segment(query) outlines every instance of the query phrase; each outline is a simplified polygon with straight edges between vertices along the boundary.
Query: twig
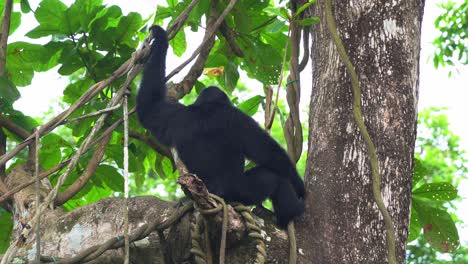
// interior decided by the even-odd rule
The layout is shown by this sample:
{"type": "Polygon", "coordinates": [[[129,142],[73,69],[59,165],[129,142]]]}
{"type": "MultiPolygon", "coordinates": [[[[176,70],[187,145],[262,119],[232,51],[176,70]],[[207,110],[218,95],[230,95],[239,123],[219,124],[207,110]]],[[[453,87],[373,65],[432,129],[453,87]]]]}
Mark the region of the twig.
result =
{"type": "Polygon", "coordinates": [[[206,36],[200,45],[187,60],[180,65],[169,74],[166,77],[166,81],[170,79],[176,74],[178,73],[187,65],[194,59],[197,57],[203,47],[204,46],[209,42],[209,38],[214,35],[216,31],[224,20],[224,19],[234,6],[236,4],[237,0],[230,0],[229,4],[227,6],[223,12],[219,17],[214,24],[213,28],[204,36],[206,36]]]}
{"type": "Polygon", "coordinates": [[[236,33],[235,31],[234,31],[230,28],[229,27],[225,21],[224,20],[219,29],[219,30],[225,39],[229,46],[231,50],[236,56],[240,57],[244,57],[244,54],[242,50],[235,41],[236,33]]]}
{"type": "Polygon", "coordinates": [[[30,132],[18,125],[5,118],[4,116],[0,116],[0,126],[5,128],[11,132],[15,134],[21,138],[24,139],[28,138],[31,134],[30,132]]]}
{"type": "Polygon", "coordinates": [[[129,137],[137,139],[143,142],[150,147],[154,149],[154,150],[170,159],[172,164],[174,164],[174,160],[171,153],[170,149],[154,140],[154,138],[149,136],[144,135],[133,130],[129,130],[129,137]]]}
{"type": "MultiPolygon", "coordinates": [[[[5,154],[6,152],[7,142],[6,140],[7,138],[2,129],[2,127],[0,124],[0,156],[5,154]]],[[[5,165],[1,166],[0,167],[0,182],[3,182],[3,180],[6,176],[6,170],[5,165]]],[[[1,188],[0,190],[1,192],[1,188]]]]}
{"type": "Polygon", "coordinates": [[[167,95],[171,100],[176,101],[180,99],[184,96],[189,93],[197,79],[199,78],[202,73],[207,59],[211,50],[214,45],[215,41],[215,35],[210,33],[211,31],[216,29],[214,28],[218,13],[214,5],[212,5],[209,18],[207,22],[207,28],[203,39],[205,43],[202,47],[196,60],[189,71],[181,82],[171,86],[168,91],[167,95]]]}
{"type": "Polygon", "coordinates": [[[11,0],[6,0],[5,2],[4,11],[2,16],[2,20],[0,36],[0,76],[3,76],[5,72],[6,65],[7,47],[8,38],[10,30],[10,26],[11,16],[13,1],[11,0]]]}
{"type": "Polygon", "coordinates": [[[127,97],[126,93],[123,97],[123,109],[124,131],[124,137],[123,156],[124,178],[125,179],[124,190],[125,203],[124,204],[124,231],[125,249],[125,253],[124,264],[129,264],[130,249],[129,246],[129,207],[128,209],[129,204],[128,200],[129,196],[129,190],[128,159],[128,129],[128,106],[127,97]]]}
{"type": "MultiPolygon", "coordinates": [[[[40,198],[40,189],[39,168],[39,138],[36,134],[35,145],[35,156],[34,154],[35,160],[34,158],[35,164],[35,191],[36,199],[35,204],[36,210],[39,210],[40,198]]],[[[36,239],[36,261],[40,261],[40,251],[41,253],[40,246],[40,217],[38,219],[37,227],[35,231],[36,239]]],[[[39,128],[35,131],[37,132],[39,128]]],[[[40,212],[38,212],[39,214],[40,215],[40,212]]]]}
{"type": "Polygon", "coordinates": [[[81,120],[87,118],[92,117],[103,114],[104,113],[112,112],[113,111],[120,108],[121,106],[119,103],[118,105],[111,107],[103,109],[102,109],[98,111],[81,116],[74,118],[69,119],[65,119],[60,125],[73,122],[81,120]]]}
{"type": "Polygon", "coordinates": [[[289,41],[290,32],[292,31],[288,30],[288,40],[286,41],[281,70],[279,78],[278,83],[276,94],[275,103],[272,110],[269,121],[266,124],[265,128],[266,130],[270,130],[272,126],[275,114],[277,110],[278,105],[279,93],[283,78],[284,74],[284,69],[285,67],[287,54],[289,41]]]}

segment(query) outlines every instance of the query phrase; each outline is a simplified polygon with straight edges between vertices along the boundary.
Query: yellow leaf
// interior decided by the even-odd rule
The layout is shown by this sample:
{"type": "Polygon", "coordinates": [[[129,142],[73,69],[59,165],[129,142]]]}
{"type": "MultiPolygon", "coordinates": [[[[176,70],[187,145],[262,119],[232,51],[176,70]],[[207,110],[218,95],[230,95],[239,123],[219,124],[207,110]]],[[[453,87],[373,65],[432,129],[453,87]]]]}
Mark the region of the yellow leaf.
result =
{"type": "Polygon", "coordinates": [[[206,68],[203,70],[203,74],[204,74],[210,77],[216,77],[224,74],[224,66],[220,66],[222,67],[206,68]]]}

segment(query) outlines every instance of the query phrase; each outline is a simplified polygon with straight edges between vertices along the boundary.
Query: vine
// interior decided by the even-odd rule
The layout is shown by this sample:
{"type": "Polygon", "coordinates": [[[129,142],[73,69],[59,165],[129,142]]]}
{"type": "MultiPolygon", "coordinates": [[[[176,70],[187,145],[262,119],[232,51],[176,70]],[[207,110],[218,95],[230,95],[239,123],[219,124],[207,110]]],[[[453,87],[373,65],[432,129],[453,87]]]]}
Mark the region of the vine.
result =
{"type": "Polygon", "coordinates": [[[337,31],[337,27],[332,13],[331,4],[331,0],[325,0],[325,12],[327,24],[333,41],[336,46],[340,56],[343,61],[350,76],[353,90],[353,115],[360,132],[366,143],[369,152],[372,175],[373,191],[374,199],[384,219],[387,239],[388,261],[392,264],[396,264],[395,243],[395,232],[392,219],[383,201],[381,190],[381,177],[379,171],[377,152],[374,144],[370,136],[364,121],[361,106],[361,92],[358,77],[354,67],[346,51],[337,31]]]}

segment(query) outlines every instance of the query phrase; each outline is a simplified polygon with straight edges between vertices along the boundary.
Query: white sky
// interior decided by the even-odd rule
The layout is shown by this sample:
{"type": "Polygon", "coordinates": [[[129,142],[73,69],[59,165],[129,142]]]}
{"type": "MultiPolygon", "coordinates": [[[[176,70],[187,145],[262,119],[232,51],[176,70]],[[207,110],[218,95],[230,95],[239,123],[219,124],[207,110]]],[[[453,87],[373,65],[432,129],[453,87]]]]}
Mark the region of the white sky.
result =
{"type": "MultiPolygon", "coordinates": [[[[419,110],[432,106],[447,107],[446,113],[451,124],[450,129],[457,135],[461,137],[462,148],[468,151],[468,123],[466,117],[468,113],[468,66],[459,66],[456,72],[453,68],[452,77],[448,78],[448,69],[441,69],[435,70],[431,59],[434,49],[431,43],[439,35],[433,24],[436,17],[441,11],[436,5],[436,1],[426,1],[423,23],[421,50],[419,104],[419,110]]],[[[22,96],[14,105],[15,108],[30,116],[40,116],[51,107],[55,105],[68,81],[66,77],[62,77],[55,72],[36,73],[32,86],[19,88],[22,96]]],[[[131,1],[125,0],[108,0],[107,3],[118,5],[126,12],[134,11],[139,13],[144,17],[149,16],[156,8],[157,4],[165,5],[166,0],[135,0],[131,1]]],[[[468,211],[468,192],[463,190],[468,190],[468,184],[465,180],[459,187],[460,192],[464,199],[458,208],[459,212],[468,211]]],[[[24,39],[24,34],[32,28],[30,26],[26,29],[20,29],[11,36],[10,42],[24,39]]],[[[179,65],[182,59],[170,55],[168,62],[168,71],[179,65]]],[[[310,75],[306,70],[302,77],[303,89],[310,89],[310,75]]],[[[201,41],[194,41],[194,43],[189,42],[188,50],[184,57],[191,53],[201,41]]],[[[468,231],[465,225],[460,233],[462,241],[468,241],[468,231]]],[[[37,5],[38,1],[29,1],[34,9],[37,5]]],[[[308,103],[309,97],[304,95],[302,103],[308,103]]],[[[468,216],[458,215],[468,222],[468,216]]],[[[30,25],[34,23],[32,19],[30,23],[23,23],[30,25]]],[[[463,0],[455,0],[455,2],[463,2],[463,0]]]]}

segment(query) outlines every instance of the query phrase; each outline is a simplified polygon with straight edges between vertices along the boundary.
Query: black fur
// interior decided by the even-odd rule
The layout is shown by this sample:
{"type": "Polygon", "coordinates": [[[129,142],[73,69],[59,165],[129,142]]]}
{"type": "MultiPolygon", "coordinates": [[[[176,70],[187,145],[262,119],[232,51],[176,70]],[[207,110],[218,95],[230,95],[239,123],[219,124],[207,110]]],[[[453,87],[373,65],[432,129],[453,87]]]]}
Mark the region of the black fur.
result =
{"type": "Polygon", "coordinates": [[[145,66],[139,92],[137,96],[137,110],[140,121],[144,127],[151,131],[156,139],[167,146],[175,147],[181,159],[190,171],[195,174],[203,180],[209,191],[222,197],[228,201],[236,201],[251,205],[258,205],[267,198],[271,197],[277,218],[278,225],[284,228],[291,219],[302,214],[304,210],[303,198],[304,194],[304,185],[295,168],[284,149],[273,139],[250,117],[231,105],[230,101],[226,94],[218,88],[213,86],[204,89],[192,105],[187,106],[177,103],[166,101],[165,70],[165,63],[168,46],[167,34],[163,29],[154,25],[150,30],[154,39],[151,48],[151,55],[145,66]],[[244,162],[246,157],[256,163],[256,167],[244,172],[244,162]]]}

